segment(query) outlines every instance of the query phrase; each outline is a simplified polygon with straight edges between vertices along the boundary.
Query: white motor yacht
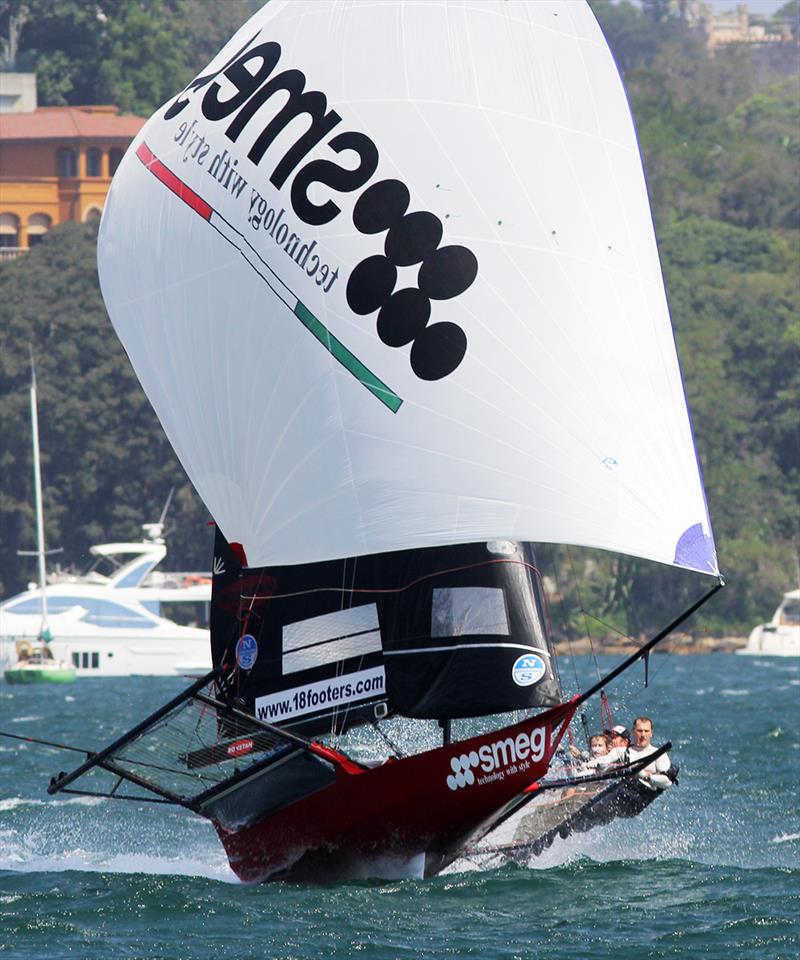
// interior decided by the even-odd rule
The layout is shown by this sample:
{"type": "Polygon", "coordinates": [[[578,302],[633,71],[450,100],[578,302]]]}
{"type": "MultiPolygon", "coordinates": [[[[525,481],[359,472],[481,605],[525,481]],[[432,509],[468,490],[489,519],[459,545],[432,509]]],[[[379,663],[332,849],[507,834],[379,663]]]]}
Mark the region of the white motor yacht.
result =
{"type": "Polygon", "coordinates": [[[800,588],[784,594],[782,601],[769,623],[759,625],[751,632],[746,647],[737,652],[741,654],[767,656],[789,656],[800,657],[800,588]]]}
{"type": "MultiPolygon", "coordinates": [[[[162,523],[142,525],[147,537],[141,542],[99,544],[90,549],[96,560],[91,570],[81,576],[58,571],[47,576],[46,603],[53,640],[49,643],[55,658],[75,667],[77,676],[103,677],[141,675],[181,675],[207,672],[211,666],[209,635],[207,627],[211,590],[211,574],[158,572],[154,570],[168,552],[162,536],[162,523]],[[103,562],[112,567],[108,573],[100,572],[103,562]]],[[[42,589],[32,583],[28,590],[0,604],[0,666],[13,667],[26,642],[33,646],[39,637],[42,619],[42,589]]]]}

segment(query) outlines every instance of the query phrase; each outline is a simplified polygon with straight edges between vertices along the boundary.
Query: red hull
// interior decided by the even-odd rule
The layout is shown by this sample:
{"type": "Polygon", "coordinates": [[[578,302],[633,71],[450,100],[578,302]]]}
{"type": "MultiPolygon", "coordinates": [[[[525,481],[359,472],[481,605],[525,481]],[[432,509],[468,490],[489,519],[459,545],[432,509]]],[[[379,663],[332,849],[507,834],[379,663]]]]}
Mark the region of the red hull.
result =
{"type": "Polygon", "coordinates": [[[490,827],[510,802],[545,773],[566,725],[553,729],[564,720],[568,724],[575,707],[569,704],[503,729],[352,774],[338,767],[336,782],[276,811],[249,826],[234,831],[216,825],[234,873],[243,881],[294,880],[327,881],[357,876],[433,875],[455,859],[470,841],[490,827]]]}

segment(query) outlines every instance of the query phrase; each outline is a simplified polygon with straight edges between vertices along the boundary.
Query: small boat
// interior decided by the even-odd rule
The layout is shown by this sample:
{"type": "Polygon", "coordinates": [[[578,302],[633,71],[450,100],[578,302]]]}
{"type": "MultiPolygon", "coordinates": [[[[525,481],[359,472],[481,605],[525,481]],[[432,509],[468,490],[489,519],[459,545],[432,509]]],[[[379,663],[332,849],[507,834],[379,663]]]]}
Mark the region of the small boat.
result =
{"type": "Polygon", "coordinates": [[[60,683],[69,683],[75,680],[76,672],[74,667],[54,658],[45,637],[32,643],[28,641],[18,641],[16,645],[17,659],[16,665],[4,671],[5,680],[11,684],[60,683]]]}
{"type": "Polygon", "coordinates": [[[769,623],[759,625],[750,633],[746,647],[736,652],[743,655],[800,657],[800,588],[784,594],[783,598],[769,623]]]}
{"type": "Polygon", "coordinates": [[[37,550],[21,554],[38,557],[38,583],[30,583],[28,590],[0,603],[0,668],[24,668],[24,676],[32,676],[31,664],[21,664],[18,651],[41,654],[43,647],[50,651],[50,659],[70,665],[73,675],[92,677],[203,674],[210,668],[208,614],[211,592],[211,574],[156,572],[167,552],[163,535],[165,518],[172,498],[171,491],[157,523],[143,524],[144,537],[141,542],[100,544],[89,548],[95,562],[83,575],[59,569],[47,575],[39,442],[36,376],[31,357],[30,401],[37,539],[37,550]],[[166,613],[184,623],[175,623],[166,613]]]}
{"type": "Polygon", "coordinates": [[[142,541],[98,544],[89,549],[96,561],[88,571],[79,575],[58,569],[47,576],[45,588],[34,586],[0,604],[0,663],[14,666],[18,642],[35,642],[40,628],[43,595],[54,640],[49,644],[55,657],[71,664],[78,676],[95,678],[146,675],[201,675],[210,669],[208,614],[211,596],[211,574],[156,571],[167,554],[162,522],[143,524],[145,535],[142,541]]]}
{"type": "Polygon", "coordinates": [[[48,790],[152,800],[184,806],[213,823],[234,872],[246,882],[436,875],[538,792],[577,708],[641,659],[722,586],[670,320],[635,132],[619,74],[589,5],[559,0],[424,4],[268,4],[245,24],[201,74],[144,125],[115,174],[98,237],[101,289],[114,327],[185,470],[216,522],[211,611],[212,671],[78,767],[53,778],[48,790]],[[569,698],[562,693],[534,548],[536,541],[602,548],[708,577],[701,596],[596,684],[569,698]]]}
{"type": "Polygon", "coordinates": [[[6,681],[13,684],[52,683],[72,682],[75,678],[75,669],[54,658],[51,648],[53,638],[48,619],[45,561],[46,554],[44,528],[38,424],[38,410],[36,377],[33,356],[31,351],[31,382],[29,390],[34,476],[35,511],[37,535],[37,547],[35,554],[38,563],[40,599],[35,619],[35,626],[30,640],[17,640],[15,644],[16,665],[3,671],[6,681]]]}

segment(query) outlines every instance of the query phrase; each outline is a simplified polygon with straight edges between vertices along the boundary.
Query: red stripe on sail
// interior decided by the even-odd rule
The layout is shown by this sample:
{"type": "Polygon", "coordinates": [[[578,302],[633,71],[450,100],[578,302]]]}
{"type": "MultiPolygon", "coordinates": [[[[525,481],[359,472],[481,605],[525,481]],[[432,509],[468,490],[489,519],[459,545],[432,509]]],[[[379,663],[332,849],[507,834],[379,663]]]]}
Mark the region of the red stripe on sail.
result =
{"type": "Polygon", "coordinates": [[[182,181],[171,171],[154,155],[145,142],[141,142],[135,154],[155,177],[203,218],[209,222],[213,211],[212,207],[182,181]]]}
{"type": "Polygon", "coordinates": [[[247,560],[244,548],[242,544],[238,542],[230,542],[229,546],[234,555],[237,559],[241,566],[246,567],[247,565],[247,560]]]}

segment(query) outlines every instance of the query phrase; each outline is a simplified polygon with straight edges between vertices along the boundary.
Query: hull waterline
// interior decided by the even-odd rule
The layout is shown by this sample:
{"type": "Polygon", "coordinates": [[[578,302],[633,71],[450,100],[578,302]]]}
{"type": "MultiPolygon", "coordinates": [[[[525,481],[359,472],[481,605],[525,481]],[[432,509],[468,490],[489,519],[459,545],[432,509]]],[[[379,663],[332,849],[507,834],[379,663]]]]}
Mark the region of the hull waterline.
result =
{"type": "Polygon", "coordinates": [[[29,667],[19,666],[15,668],[6,670],[4,674],[6,681],[11,684],[72,683],[75,679],[76,674],[74,668],[64,667],[29,667]]]}

